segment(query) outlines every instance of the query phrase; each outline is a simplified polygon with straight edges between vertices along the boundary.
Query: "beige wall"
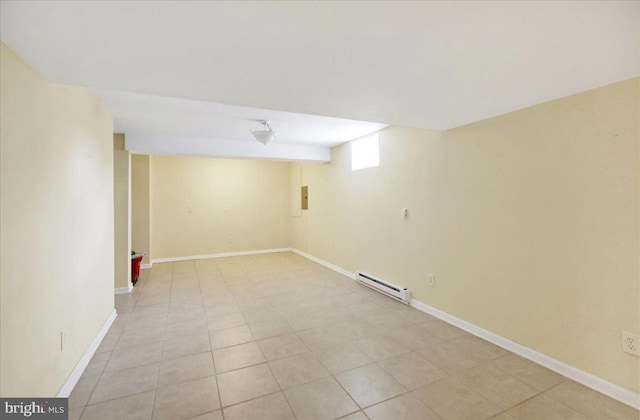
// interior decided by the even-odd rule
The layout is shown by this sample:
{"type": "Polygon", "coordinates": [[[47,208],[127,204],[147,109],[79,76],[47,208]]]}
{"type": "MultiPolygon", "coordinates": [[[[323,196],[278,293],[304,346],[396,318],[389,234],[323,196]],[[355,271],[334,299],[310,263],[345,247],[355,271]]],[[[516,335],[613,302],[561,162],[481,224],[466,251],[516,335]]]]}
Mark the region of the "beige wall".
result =
{"type": "Polygon", "coordinates": [[[128,288],[131,281],[131,204],[131,155],[124,147],[124,134],[114,134],[113,138],[114,150],[113,154],[114,176],[114,255],[115,259],[114,280],[114,284],[116,289],[128,288]]]}
{"type": "Polygon", "coordinates": [[[151,187],[151,246],[154,258],[163,258],[288,247],[290,243],[290,163],[247,160],[152,156],[151,187]]]}
{"type": "Polygon", "coordinates": [[[1,246],[0,293],[1,297],[0,346],[0,396],[55,396],[113,310],[114,305],[113,288],[113,128],[112,117],[88,89],[53,84],[46,81],[7,47],[0,42],[0,214],[1,246]],[[68,333],[67,344],[61,352],[61,331],[68,333]]]}
{"type": "Polygon", "coordinates": [[[152,257],[150,235],[150,157],[147,155],[140,155],[134,154],[131,157],[131,205],[132,212],[131,229],[132,249],[138,252],[143,252],[147,254],[142,261],[143,265],[151,262],[152,257]]]}
{"type": "Polygon", "coordinates": [[[620,330],[640,332],[639,245],[639,80],[634,79],[440,133],[416,129],[390,128],[380,132],[380,167],[351,172],[349,143],[332,149],[332,164],[303,164],[301,183],[310,187],[310,209],[299,218],[292,217],[294,247],[351,271],[360,269],[410,288],[416,299],[495,333],[633,391],[638,391],[639,358],[622,352],[620,330]],[[428,272],[436,273],[436,287],[426,286],[428,272]],[[401,207],[409,208],[409,219],[401,218],[401,207]]]}

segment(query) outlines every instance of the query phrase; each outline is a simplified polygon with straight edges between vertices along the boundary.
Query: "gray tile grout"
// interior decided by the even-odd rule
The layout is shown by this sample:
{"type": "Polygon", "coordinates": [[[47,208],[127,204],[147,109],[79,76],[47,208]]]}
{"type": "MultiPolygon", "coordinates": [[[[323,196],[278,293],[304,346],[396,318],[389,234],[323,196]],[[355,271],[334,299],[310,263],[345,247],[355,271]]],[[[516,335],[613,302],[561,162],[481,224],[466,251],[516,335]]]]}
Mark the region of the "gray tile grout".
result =
{"type": "MultiPolygon", "coordinates": [[[[209,330],[207,330],[207,335],[209,339],[209,346],[211,350],[211,355],[212,363],[214,367],[214,375],[216,383],[216,389],[220,412],[223,419],[225,418],[224,412],[222,409],[222,402],[220,392],[220,387],[218,381],[217,371],[215,367],[215,361],[213,357],[213,349],[211,345],[211,336],[209,330]]],[[[198,287],[200,291],[200,295],[202,298],[202,289],[200,279],[198,272],[198,268],[196,263],[194,263],[195,273],[196,271],[196,277],[198,281],[198,287]]],[[[205,326],[206,324],[206,318],[205,320],[205,326]]]]}

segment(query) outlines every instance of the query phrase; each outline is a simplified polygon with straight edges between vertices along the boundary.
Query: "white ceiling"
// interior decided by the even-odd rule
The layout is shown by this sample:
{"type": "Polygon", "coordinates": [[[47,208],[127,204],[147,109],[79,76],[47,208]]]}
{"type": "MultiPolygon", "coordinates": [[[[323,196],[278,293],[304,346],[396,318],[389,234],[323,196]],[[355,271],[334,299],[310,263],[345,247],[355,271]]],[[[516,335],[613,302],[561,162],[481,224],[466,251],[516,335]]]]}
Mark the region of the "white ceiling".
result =
{"type": "Polygon", "coordinates": [[[96,88],[124,131],[190,136],[223,137],[228,140],[239,140],[233,133],[246,137],[246,124],[233,121],[217,124],[226,118],[271,118],[288,143],[302,142],[329,145],[341,142],[351,136],[343,119],[333,131],[332,120],[224,106],[220,104],[443,130],[640,75],[640,1],[521,1],[327,2],[220,2],[188,1],[160,2],[62,1],[20,2],[0,1],[0,31],[2,40],[49,80],[96,88]]]}

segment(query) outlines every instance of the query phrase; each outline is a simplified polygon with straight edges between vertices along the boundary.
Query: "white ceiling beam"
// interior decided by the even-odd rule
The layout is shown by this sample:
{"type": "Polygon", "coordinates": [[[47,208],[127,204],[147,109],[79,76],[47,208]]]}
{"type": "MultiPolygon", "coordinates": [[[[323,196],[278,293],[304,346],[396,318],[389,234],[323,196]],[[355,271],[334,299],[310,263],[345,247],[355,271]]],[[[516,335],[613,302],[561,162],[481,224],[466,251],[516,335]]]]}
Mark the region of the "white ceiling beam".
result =
{"type": "Polygon", "coordinates": [[[329,147],[295,144],[285,144],[276,142],[264,145],[256,141],[247,141],[225,140],[196,137],[173,136],[141,134],[125,134],[125,148],[133,153],[144,154],[179,155],[210,157],[277,160],[286,161],[327,162],[331,159],[329,147]]]}

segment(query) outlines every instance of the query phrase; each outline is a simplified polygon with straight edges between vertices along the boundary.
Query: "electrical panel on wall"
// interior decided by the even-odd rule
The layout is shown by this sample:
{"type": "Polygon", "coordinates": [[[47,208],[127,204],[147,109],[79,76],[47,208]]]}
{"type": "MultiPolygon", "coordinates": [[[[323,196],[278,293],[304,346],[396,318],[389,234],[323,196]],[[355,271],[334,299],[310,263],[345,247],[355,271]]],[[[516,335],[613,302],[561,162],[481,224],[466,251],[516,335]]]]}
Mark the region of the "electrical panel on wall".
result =
{"type": "Polygon", "coordinates": [[[301,209],[304,210],[308,210],[308,186],[302,186],[301,189],[301,209]]]}

